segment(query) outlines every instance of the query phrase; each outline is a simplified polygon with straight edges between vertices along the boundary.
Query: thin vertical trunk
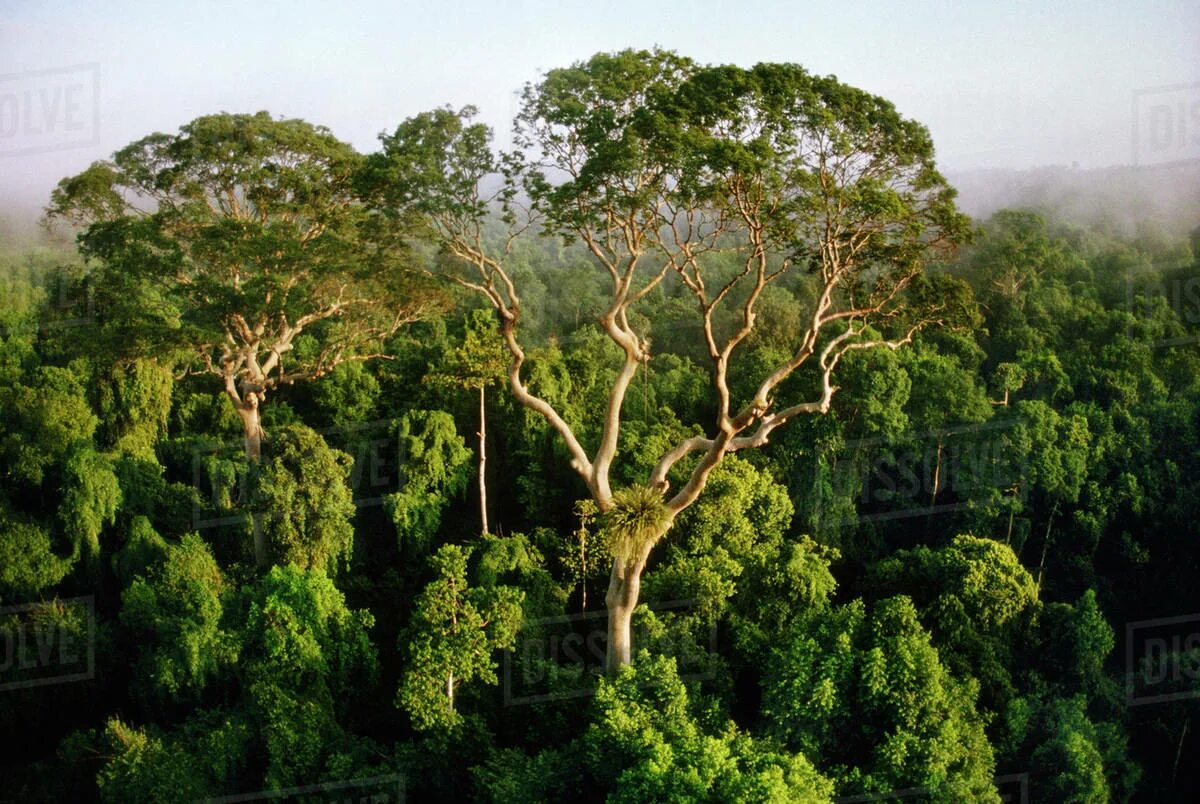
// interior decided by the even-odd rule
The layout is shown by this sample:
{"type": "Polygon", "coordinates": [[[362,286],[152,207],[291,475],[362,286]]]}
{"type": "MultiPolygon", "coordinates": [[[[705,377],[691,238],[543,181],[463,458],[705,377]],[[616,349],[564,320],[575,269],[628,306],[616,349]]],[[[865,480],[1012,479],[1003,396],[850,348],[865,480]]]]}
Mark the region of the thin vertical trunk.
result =
{"type": "Polygon", "coordinates": [[[1008,524],[1005,544],[1011,547],[1011,538],[1015,512],[1015,499],[1018,492],[1018,486],[1013,486],[1012,490],[1013,494],[1013,501],[1010,505],[1010,511],[1008,520],[1008,524]]]}
{"type": "MultiPolygon", "coordinates": [[[[454,676],[452,668],[448,673],[446,683],[446,694],[450,711],[454,712],[454,676]]],[[[457,633],[457,602],[451,610],[452,633],[457,633]]],[[[450,585],[453,596],[457,599],[458,593],[453,576],[450,580],[450,585]]]]}
{"type": "Polygon", "coordinates": [[[587,606],[587,561],[586,540],[587,536],[586,531],[581,528],[580,533],[581,589],[581,612],[586,612],[587,606]]]}
{"type": "Polygon", "coordinates": [[[1172,770],[1171,783],[1171,787],[1174,788],[1176,781],[1178,768],[1179,766],[1185,739],[1187,735],[1190,719],[1190,715],[1185,717],[1182,729],[1177,744],[1177,748],[1172,770]]]}
{"type": "Polygon", "coordinates": [[[943,442],[939,439],[937,446],[934,475],[932,480],[933,484],[930,505],[931,509],[936,507],[936,498],[940,489],[940,474],[943,450],[943,442]]]}
{"type": "Polygon", "coordinates": [[[480,423],[478,432],[479,450],[478,478],[481,522],[482,533],[486,535],[489,531],[485,474],[486,470],[486,423],[485,388],[482,383],[479,388],[479,419],[480,423]]]}
{"type": "Polygon", "coordinates": [[[1047,528],[1040,560],[1036,585],[1039,596],[1041,590],[1045,563],[1051,538],[1051,530],[1053,518],[1057,513],[1058,507],[1057,502],[1053,508],[1047,523],[1047,528]]]}

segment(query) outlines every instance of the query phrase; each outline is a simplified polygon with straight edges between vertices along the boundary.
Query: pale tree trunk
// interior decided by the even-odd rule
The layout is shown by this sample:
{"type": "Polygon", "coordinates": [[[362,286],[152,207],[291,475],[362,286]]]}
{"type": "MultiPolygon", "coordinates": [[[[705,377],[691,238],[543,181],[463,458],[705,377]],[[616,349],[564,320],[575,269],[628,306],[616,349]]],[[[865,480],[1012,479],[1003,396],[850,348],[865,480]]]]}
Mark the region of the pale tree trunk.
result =
{"type": "MultiPolygon", "coordinates": [[[[260,463],[263,432],[261,425],[258,396],[253,392],[245,394],[245,400],[234,398],[234,404],[243,425],[245,455],[249,463],[256,464],[260,463]]],[[[251,516],[255,562],[257,567],[266,567],[269,563],[265,534],[262,529],[260,515],[252,512],[251,516]]]]}
{"type": "MultiPolygon", "coordinates": [[[[894,350],[911,342],[918,329],[934,320],[918,321],[893,340],[866,336],[865,319],[872,314],[882,314],[917,271],[912,271],[895,281],[893,288],[874,292],[856,306],[841,305],[835,292],[854,271],[854,257],[844,259],[835,243],[822,241],[820,270],[824,285],[796,351],[762,380],[751,400],[735,413],[727,375],[734,350],[753,332],[756,303],[767,285],[784,271],[769,266],[765,221],[759,217],[760,205],[736,189],[736,215],[746,226],[750,247],[742,272],[713,295],[706,291],[694,244],[707,242],[708,234],[699,242],[692,235],[694,208],[688,208],[686,235],[672,227],[678,252],[668,254],[667,264],[643,282],[634,281],[641,256],[664,246],[658,214],[643,226],[637,215],[609,217],[604,235],[584,224],[574,230],[614,281],[612,301],[599,320],[600,329],[624,352],[625,361],[610,387],[599,440],[592,458],[554,405],[531,392],[520,376],[526,355],[516,336],[522,304],[513,281],[500,258],[483,250],[478,229],[464,234],[439,229],[453,253],[473,265],[478,278],[455,278],[463,286],[484,294],[499,317],[499,334],[509,354],[508,383],[517,402],[542,416],[558,434],[570,455],[570,466],[583,480],[602,514],[611,509],[614,500],[609,474],[618,451],[623,401],[639,367],[651,360],[649,339],[638,334],[628,321],[628,310],[652,292],[672,269],[697,298],[702,311],[705,344],[713,364],[713,384],[717,405],[717,430],[712,438],[697,434],[683,439],[659,459],[645,486],[663,496],[667,520],[634,556],[614,560],[605,600],[608,611],[606,668],[611,674],[631,661],[633,650],[631,619],[638,602],[641,575],[653,545],[668,531],[674,518],[698,498],[711,472],[729,452],[765,446],[772,431],[798,415],[828,414],[837,387],[831,381],[838,362],[848,353],[882,346],[894,350]],[[818,360],[822,388],[818,398],[780,408],[771,407],[776,388],[811,358],[818,360]],[[744,276],[751,285],[741,305],[740,325],[727,337],[715,335],[714,311],[744,276]],[[705,453],[683,487],[667,500],[671,467],[696,451],[705,453]],[[615,233],[624,236],[624,256],[608,246],[615,233]],[[826,327],[835,321],[840,331],[822,342],[826,327]]],[[[936,485],[942,484],[938,465],[936,485]]]]}
{"type": "Polygon", "coordinates": [[[632,616],[638,604],[640,589],[640,580],[652,548],[666,533],[671,528],[669,524],[646,544],[631,562],[614,557],[609,587],[606,594],[607,626],[606,671],[610,674],[631,663],[633,647],[632,616]]]}
{"type": "Polygon", "coordinates": [[[238,413],[243,425],[245,456],[251,463],[258,463],[261,458],[261,448],[263,432],[261,426],[259,410],[256,403],[247,404],[242,402],[237,408],[238,413]]]}
{"type": "MultiPolygon", "coordinates": [[[[792,259],[777,267],[772,257],[771,221],[791,189],[762,193],[756,180],[729,182],[717,199],[707,197],[675,207],[674,186],[660,163],[637,168],[637,192],[649,195],[628,212],[582,200],[584,215],[566,227],[613,280],[612,297],[599,321],[600,329],[624,352],[625,360],[610,387],[599,440],[591,457],[556,407],[527,388],[521,374],[526,355],[516,336],[522,301],[507,262],[513,240],[534,222],[514,222],[501,252],[484,248],[480,219],[426,218],[444,246],[469,266],[467,276],[451,276],[460,286],[484,295],[499,318],[499,335],[509,355],[508,383],[517,402],[545,419],[570,453],[570,466],[584,482],[602,514],[612,508],[613,496],[609,474],[619,446],[623,401],[638,368],[651,359],[650,339],[630,323],[629,313],[673,272],[695,297],[701,310],[705,348],[712,363],[717,425],[713,436],[695,435],[684,438],[659,459],[645,487],[661,494],[670,521],[695,501],[710,473],[728,452],[765,446],[772,431],[799,415],[828,414],[836,388],[831,379],[840,360],[850,352],[881,347],[895,350],[909,343],[922,326],[944,322],[936,308],[891,339],[869,334],[869,325],[892,316],[904,289],[919,272],[919,262],[847,300],[841,290],[867,270],[858,246],[891,222],[890,213],[859,221],[838,208],[819,234],[819,274],[822,286],[794,351],[771,371],[741,410],[734,410],[727,374],[735,351],[752,333],[757,315],[755,306],[768,284],[792,267],[792,259]],[[744,260],[741,271],[719,287],[706,285],[701,261],[728,236],[735,237],[744,260]],[[822,384],[819,398],[776,408],[776,390],[810,359],[817,362],[822,384]],[[705,454],[683,487],[667,500],[671,467],[697,451],[705,454]],[[723,324],[727,302],[734,307],[732,332],[723,324]],[[646,255],[655,255],[656,270],[640,265],[646,255]],[[675,211],[664,223],[663,204],[675,211]]],[[[610,673],[629,663],[633,652],[631,618],[638,601],[640,578],[652,546],[670,527],[669,521],[636,555],[614,560],[606,598],[609,636],[606,665],[610,673]]],[[[932,189],[906,201],[903,219],[939,207],[943,197],[932,189]]],[[[932,252],[957,243],[956,232],[936,226],[922,245],[932,252]]],[[[550,160],[557,168],[578,177],[574,146],[555,153],[550,160]]],[[[828,201],[840,189],[836,166],[815,195],[828,201]]],[[[814,156],[836,162],[844,156],[819,146],[814,156]]],[[[938,466],[934,495],[943,481],[938,466]]]]}
{"type": "Polygon", "coordinates": [[[930,509],[936,507],[936,498],[940,490],[940,480],[943,449],[943,443],[940,438],[937,444],[935,463],[935,468],[932,481],[933,485],[930,503],[930,509]]]}
{"type": "Polygon", "coordinates": [[[489,533],[489,528],[487,511],[486,476],[486,420],[485,397],[485,387],[481,384],[479,388],[479,419],[480,423],[478,432],[479,450],[478,478],[481,522],[482,532],[485,535],[489,533]]]}
{"type": "MultiPolygon", "coordinates": [[[[455,682],[453,670],[448,671],[445,688],[450,711],[454,712],[455,707],[454,694],[454,690],[455,682]]],[[[452,629],[455,633],[457,630],[457,610],[453,609],[451,613],[452,629]]],[[[457,596],[457,591],[453,580],[451,580],[451,587],[455,592],[457,596]]]]}
{"type": "Polygon", "coordinates": [[[627,563],[615,558],[608,591],[606,595],[607,613],[607,632],[606,671],[611,675],[621,667],[630,664],[632,659],[632,614],[637,605],[640,587],[641,568],[633,563],[627,563]]]}
{"type": "Polygon", "coordinates": [[[1011,546],[1011,538],[1015,513],[1015,504],[1010,507],[1010,513],[1008,519],[1008,524],[1005,543],[1009,546],[1011,546]]]}
{"type": "MultiPolygon", "coordinates": [[[[666,503],[668,517],[654,534],[642,544],[636,556],[628,561],[614,558],[606,600],[608,612],[608,639],[606,655],[606,669],[610,674],[631,663],[633,644],[631,621],[639,599],[641,577],[652,550],[671,528],[676,515],[693,503],[707,484],[708,477],[725,456],[731,436],[726,432],[711,442],[700,462],[692,472],[687,483],[666,503]]],[[[666,478],[667,464],[661,462],[651,476],[651,487],[665,490],[667,486],[666,478]]]]}

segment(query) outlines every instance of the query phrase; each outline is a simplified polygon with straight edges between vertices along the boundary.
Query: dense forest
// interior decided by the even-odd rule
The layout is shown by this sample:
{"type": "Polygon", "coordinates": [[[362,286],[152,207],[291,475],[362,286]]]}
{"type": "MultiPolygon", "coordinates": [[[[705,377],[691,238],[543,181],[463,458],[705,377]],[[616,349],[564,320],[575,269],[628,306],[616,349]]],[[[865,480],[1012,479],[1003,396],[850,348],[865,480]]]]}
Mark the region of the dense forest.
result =
{"type": "Polygon", "coordinates": [[[966,801],[1103,802],[1196,800],[1200,795],[1200,541],[1200,228],[1086,225],[1023,208],[969,220],[936,165],[930,133],[882,99],[790,64],[713,68],[661,50],[599,54],[524,87],[510,151],[499,152],[472,109],[438,108],[394,125],[363,155],[321,126],[267,114],[213,114],[144,138],[61,183],[47,203],[45,244],[0,251],[0,719],[9,740],[0,762],[0,799],[16,801],[966,801]]]}

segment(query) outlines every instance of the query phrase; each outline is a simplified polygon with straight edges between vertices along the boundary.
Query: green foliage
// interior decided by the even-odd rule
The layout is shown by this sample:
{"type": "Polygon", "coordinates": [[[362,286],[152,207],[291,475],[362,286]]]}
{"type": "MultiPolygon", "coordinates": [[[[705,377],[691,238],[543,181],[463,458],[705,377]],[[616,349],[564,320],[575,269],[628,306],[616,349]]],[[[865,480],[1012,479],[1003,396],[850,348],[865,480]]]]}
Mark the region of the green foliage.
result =
{"type": "Polygon", "coordinates": [[[797,540],[783,542],[773,554],[769,545],[762,545],[763,559],[761,566],[755,567],[741,586],[731,618],[735,642],[744,657],[754,664],[773,642],[783,634],[791,623],[828,607],[838,584],[831,567],[841,556],[836,549],[819,544],[806,535],[797,540]]]}
{"type": "Polygon", "coordinates": [[[156,461],[155,444],[166,434],[174,381],[167,368],[150,360],[137,360],[127,364],[118,364],[98,385],[97,400],[104,440],[117,452],[125,453],[143,460],[156,461]]]}
{"type": "Polygon", "coordinates": [[[332,372],[313,384],[313,394],[317,404],[327,415],[332,424],[338,427],[350,427],[354,424],[370,420],[379,403],[382,390],[379,381],[360,362],[340,364],[332,372]]]}
{"type": "Polygon", "coordinates": [[[1031,623],[1041,609],[1035,582],[1008,546],[990,539],[958,534],[945,548],[933,549],[923,546],[899,552],[874,564],[863,583],[868,594],[875,599],[908,592],[940,651],[943,663],[958,676],[975,678],[981,685],[980,708],[1002,713],[1007,709],[1024,676],[1019,661],[1023,643],[1030,638],[1031,623]]]}
{"type": "Polygon", "coordinates": [[[1044,794],[1053,799],[1071,804],[1102,803],[1110,801],[1109,787],[1105,777],[1105,758],[1102,753],[1103,740],[1100,729],[1089,720],[1085,712],[1085,701],[1082,696],[1053,702],[1045,713],[1042,727],[1047,737],[1033,753],[1031,771],[1045,780],[1044,794]]]}
{"type": "Polygon", "coordinates": [[[105,725],[104,739],[112,758],[98,774],[97,782],[103,800],[107,802],[158,802],[182,799],[195,800],[205,795],[207,789],[197,773],[192,759],[183,749],[145,731],[125,724],[119,719],[114,718],[105,725]]]}
{"type": "MultiPolygon", "coordinates": [[[[383,137],[379,153],[364,158],[323,128],[267,115],[213,114],[139,141],[59,185],[51,216],[79,226],[85,260],[58,247],[0,251],[0,693],[0,726],[21,738],[0,759],[6,795],[24,800],[193,801],[403,771],[412,797],[432,800],[827,801],[838,795],[995,802],[992,773],[1028,773],[1033,801],[1195,800],[1195,700],[1127,708],[1126,694],[1188,692],[1187,679],[1130,677],[1116,636],[1129,623],[1191,612],[1200,552],[1200,352],[1196,243],[1149,227],[1076,229],[1029,210],[1000,211],[970,241],[925,129],[881,99],[794,65],[707,66],[655,49],[607,53],[549,72],[522,92],[514,154],[497,155],[470,107],[419,114],[383,137]],[[832,310],[888,299],[884,315],[853,318],[861,337],[902,337],[926,323],[903,349],[850,350],[839,361],[830,408],[773,430],[760,449],[731,444],[696,502],[673,517],[647,479],[663,454],[688,436],[719,437],[720,403],[692,279],[729,293],[709,311],[718,341],[738,329],[758,253],[743,213],[761,203],[768,282],[758,298],[753,329],[729,356],[732,413],[797,349],[822,294],[823,248],[853,248],[857,260],[832,290],[832,310]],[[623,353],[595,323],[614,299],[604,259],[632,270],[632,293],[680,254],[662,210],[690,223],[694,257],[617,316],[646,347],[624,399],[612,473],[614,509],[602,515],[553,428],[505,389],[513,357],[499,336],[514,331],[525,354],[518,377],[557,411],[592,455],[623,353]],[[604,594],[615,558],[631,559],[661,535],[641,580],[633,666],[602,678],[604,594]],[[487,393],[488,491],[498,531],[457,545],[476,520],[468,486],[477,396],[487,393]],[[395,420],[398,488],[379,505],[357,485],[376,422],[395,420]],[[42,682],[62,668],[26,661],[59,633],[94,650],[95,670],[73,684],[42,682]],[[503,304],[511,297],[493,255],[520,291],[520,308],[499,315],[477,299],[447,311],[425,275],[485,284],[503,304]],[[501,650],[514,673],[537,671],[544,698],[524,706],[497,691],[501,650]],[[262,400],[263,456],[245,456],[238,407],[262,400]],[[272,554],[262,568],[247,560],[254,530],[272,554]],[[528,210],[543,237],[519,236],[528,210]]],[[[820,395],[822,335],[812,359],[763,399],[768,414],[820,395]]],[[[666,485],[680,490],[703,452],[675,463],[666,485]]]]}
{"type": "Polygon", "coordinates": [[[580,743],[583,763],[608,793],[608,800],[623,802],[660,801],[790,801],[809,802],[828,801],[834,786],[801,754],[791,754],[767,741],[755,740],[728,722],[720,723],[693,701],[669,659],[639,661],[636,666],[624,667],[613,679],[602,679],[592,706],[590,724],[580,743]]]}
{"type": "Polygon", "coordinates": [[[835,405],[853,411],[853,417],[862,420],[863,433],[890,438],[897,437],[910,426],[910,414],[917,413],[908,403],[913,392],[914,376],[906,367],[906,356],[889,350],[872,350],[848,355],[839,379],[840,388],[835,405]]]}
{"type": "Polygon", "coordinates": [[[448,385],[471,389],[476,389],[502,382],[510,360],[501,342],[496,336],[495,316],[486,310],[478,309],[470,312],[466,324],[463,341],[441,360],[438,369],[426,375],[425,381],[437,385],[448,385]]]}
{"type": "Polygon", "coordinates": [[[5,463],[5,474],[10,480],[35,486],[41,484],[48,467],[65,462],[68,453],[77,442],[90,440],[99,422],[88,405],[81,379],[72,370],[51,366],[42,366],[23,383],[0,388],[0,426],[3,430],[0,451],[5,463]]]}
{"type": "Polygon", "coordinates": [[[0,601],[23,601],[60,582],[72,566],[72,562],[59,557],[54,551],[51,535],[48,530],[8,509],[3,497],[0,495],[0,601]]]}
{"type": "Polygon", "coordinates": [[[251,730],[244,718],[219,711],[197,713],[194,719],[180,729],[169,733],[153,727],[138,728],[113,717],[106,722],[102,733],[95,735],[84,748],[82,757],[101,755],[105,761],[97,777],[101,801],[119,803],[156,804],[163,801],[198,800],[219,794],[230,789],[230,780],[236,779],[245,766],[252,738],[251,730]]]}
{"type": "Polygon", "coordinates": [[[227,592],[227,583],[208,546],[195,534],[187,534],[178,545],[153,545],[153,531],[130,543],[122,557],[126,566],[137,561],[137,553],[160,552],[161,556],[136,577],[122,595],[121,623],[137,641],[140,653],[138,664],[140,683],[147,694],[165,698],[185,698],[202,690],[207,682],[237,660],[236,638],[222,627],[222,596],[227,592]]]}
{"type": "Polygon", "coordinates": [[[522,605],[525,618],[560,615],[565,609],[569,592],[546,567],[545,556],[533,540],[520,533],[509,536],[483,535],[473,554],[476,558],[473,576],[479,586],[494,588],[507,587],[521,590],[524,594],[522,605]]]}
{"type": "Polygon", "coordinates": [[[104,527],[113,522],[121,502],[121,490],[110,459],[84,446],[72,452],[67,458],[64,469],[64,494],[58,513],[67,537],[74,546],[75,553],[96,556],[100,550],[100,535],[104,527]]]}
{"type": "Polygon", "coordinates": [[[974,353],[962,357],[948,352],[944,345],[939,351],[934,351],[933,346],[923,343],[904,355],[904,359],[912,390],[906,408],[913,425],[920,430],[934,432],[943,430],[949,426],[983,422],[991,417],[992,411],[984,386],[980,383],[977,374],[978,359],[982,356],[973,342],[966,345],[974,353]]]}
{"type": "Polygon", "coordinates": [[[877,603],[869,615],[860,601],[808,618],[771,654],[765,677],[763,709],[776,735],[835,774],[841,794],[879,793],[915,787],[925,788],[933,801],[999,801],[992,784],[994,758],[975,707],[976,689],[972,683],[959,681],[946,670],[910,599],[898,596],[877,603]]]}
{"type": "Polygon", "coordinates": [[[613,557],[602,532],[595,527],[599,517],[599,508],[589,497],[576,501],[573,511],[578,520],[578,526],[568,539],[560,539],[556,533],[551,534],[559,561],[569,577],[571,587],[579,586],[581,593],[581,609],[585,608],[588,590],[601,588],[601,584],[606,583],[611,568],[613,557]]]}
{"type": "Polygon", "coordinates": [[[410,411],[399,421],[398,436],[401,460],[400,470],[400,491],[387,497],[386,504],[397,530],[401,543],[423,548],[431,543],[440,526],[442,512],[450,498],[463,492],[468,481],[470,453],[457,431],[453,418],[443,411],[410,411]]]}
{"type": "Polygon", "coordinates": [[[807,539],[795,542],[784,539],[794,511],[785,489],[744,459],[730,456],[712,474],[704,495],[681,515],[672,529],[660,564],[650,570],[643,581],[648,601],[690,600],[689,614],[697,618],[698,635],[726,616],[732,621],[737,641],[750,656],[757,656],[777,631],[812,607],[820,607],[837,584],[829,573],[826,551],[807,539]]]}
{"type": "Polygon", "coordinates": [[[128,587],[137,577],[145,575],[150,568],[165,559],[171,546],[154,528],[147,516],[137,516],[130,522],[126,543],[112,558],[114,573],[124,587],[128,587]]]}
{"type": "Polygon", "coordinates": [[[170,425],[172,431],[180,433],[204,433],[233,436],[241,433],[241,427],[237,414],[226,401],[210,394],[182,392],[173,396],[173,406],[170,425]]]}
{"type": "Polygon", "coordinates": [[[1028,458],[1029,482],[1054,499],[1069,503],[1077,500],[1086,475],[1088,455],[1091,438],[1086,418],[1078,414],[1063,416],[1041,400],[1022,400],[1016,406],[1018,419],[1017,446],[1028,458]]]}
{"type": "Polygon", "coordinates": [[[413,209],[424,214],[469,217],[483,214],[486,208],[475,200],[478,178],[494,171],[497,165],[486,148],[491,135],[483,125],[470,123],[476,107],[467,106],[457,112],[447,107],[420,114],[404,122],[391,134],[381,135],[382,151],[368,158],[362,181],[371,194],[384,197],[389,206],[403,210],[413,209]]]}
{"type": "Polygon", "coordinates": [[[16,382],[37,360],[33,335],[38,327],[37,317],[40,308],[45,302],[45,293],[31,277],[20,276],[25,272],[11,265],[0,254],[0,387],[7,387],[16,382]]]}
{"type": "Polygon", "coordinates": [[[492,652],[499,648],[511,648],[521,624],[524,593],[518,589],[505,586],[468,587],[467,562],[472,550],[455,545],[443,545],[429,560],[437,576],[418,596],[407,636],[407,663],[396,700],[419,730],[447,729],[461,723],[461,715],[455,710],[455,695],[460,686],[475,681],[498,684],[492,652]]]}
{"type": "Polygon", "coordinates": [[[273,567],[246,595],[246,616],[241,639],[242,647],[240,667],[248,707],[264,746],[266,761],[265,783],[270,789],[308,783],[319,775],[324,762],[344,737],[337,717],[376,681],[377,656],[367,632],[375,622],[370,612],[348,609],[343,596],[320,569],[305,571],[293,565],[273,567]]]}
{"type": "Polygon", "coordinates": [[[145,460],[127,455],[121,455],[112,463],[121,491],[121,503],[119,511],[119,521],[132,521],[139,517],[145,517],[152,520],[156,526],[173,535],[185,532],[192,527],[193,519],[199,503],[199,489],[189,484],[168,481],[164,466],[155,461],[145,460]]]}
{"type": "Polygon", "coordinates": [[[434,306],[429,288],[423,299],[408,296],[414,281],[409,248],[397,226],[366,208],[356,188],[364,164],[362,156],[323,127],[262,113],[204,115],[182,126],[177,134],[155,133],[138,140],[76,176],[63,179],[52,194],[46,216],[80,227],[82,253],[96,260],[95,283],[107,309],[92,345],[125,358],[151,358],[212,377],[245,420],[246,436],[254,445],[260,437],[259,404],[278,387],[321,377],[343,363],[377,357],[387,337],[434,306]]]}
{"type": "Polygon", "coordinates": [[[351,523],[356,509],[347,481],[353,465],[350,456],[330,448],[319,434],[307,427],[294,426],[280,429],[273,434],[256,474],[254,488],[255,515],[272,554],[279,563],[294,565],[302,569],[320,569],[331,575],[348,564],[353,548],[354,531],[351,523]]]}
{"type": "Polygon", "coordinates": [[[1039,624],[1041,630],[1038,646],[1043,652],[1043,671],[1049,680],[1057,682],[1067,690],[1077,690],[1095,695],[1108,684],[1104,668],[1105,661],[1115,646],[1114,630],[1101,611],[1094,590],[1087,590],[1075,604],[1048,603],[1040,613],[1039,624]]]}
{"type": "Polygon", "coordinates": [[[957,609],[965,619],[955,625],[968,631],[989,634],[1013,621],[1037,603],[1037,591],[1032,578],[1008,546],[992,540],[959,534],[947,547],[935,550],[922,546],[909,551],[902,551],[878,563],[872,569],[869,587],[883,597],[907,590],[917,600],[921,611],[932,613],[939,626],[950,624],[951,609],[957,609]]]}

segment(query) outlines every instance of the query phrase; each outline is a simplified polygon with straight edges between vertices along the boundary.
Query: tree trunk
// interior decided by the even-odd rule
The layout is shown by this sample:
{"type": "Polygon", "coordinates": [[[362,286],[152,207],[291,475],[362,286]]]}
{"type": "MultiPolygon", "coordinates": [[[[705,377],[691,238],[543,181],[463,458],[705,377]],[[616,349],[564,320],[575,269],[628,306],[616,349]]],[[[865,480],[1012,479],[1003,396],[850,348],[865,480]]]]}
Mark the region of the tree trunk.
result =
{"type": "Polygon", "coordinates": [[[1036,586],[1039,596],[1041,591],[1045,563],[1051,538],[1051,530],[1053,518],[1057,513],[1058,507],[1057,502],[1053,508],[1047,523],[1046,533],[1043,546],[1036,582],[1036,586]]]}
{"type": "MultiPolygon", "coordinates": [[[[706,485],[708,477],[724,457],[729,440],[727,433],[712,443],[684,487],[665,505],[669,518],[640,547],[637,554],[626,561],[619,557],[614,558],[606,600],[608,612],[608,638],[606,656],[606,669],[610,674],[631,663],[633,644],[631,622],[633,613],[638,603],[641,576],[653,548],[669,531],[677,514],[694,503],[706,485]]],[[[666,474],[670,467],[660,463],[651,477],[651,486],[664,491],[667,485],[666,474]]]]}
{"type": "Polygon", "coordinates": [[[238,413],[242,421],[244,434],[244,446],[246,458],[253,463],[258,463],[261,457],[261,445],[263,433],[260,420],[259,408],[255,402],[236,404],[238,413]]]}
{"type": "Polygon", "coordinates": [[[940,489],[940,480],[943,449],[943,441],[939,438],[937,445],[935,464],[935,468],[932,480],[933,486],[930,501],[930,509],[936,508],[936,499],[940,489]]]}
{"type": "Polygon", "coordinates": [[[608,615],[607,624],[606,672],[613,674],[621,667],[631,663],[633,650],[632,615],[638,604],[640,589],[640,580],[652,548],[666,533],[665,529],[644,545],[639,554],[630,562],[614,557],[608,590],[605,597],[608,615]]]}
{"type": "MultiPolygon", "coordinates": [[[[245,456],[250,463],[257,464],[261,461],[262,430],[257,400],[248,394],[249,401],[235,405],[243,424],[245,456]]],[[[256,567],[264,567],[268,565],[269,559],[265,537],[261,525],[260,516],[252,511],[251,516],[256,567]]]]}
{"type": "Polygon", "coordinates": [[[633,645],[631,624],[633,612],[637,605],[640,586],[641,568],[633,563],[627,563],[615,558],[606,599],[608,613],[607,626],[606,671],[610,674],[616,673],[619,668],[631,663],[633,645]]]}
{"type": "Polygon", "coordinates": [[[1177,775],[1185,739],[1187,735],[1191,715],[1189,713],[1185,718],[1181,732],[1178,740],[1176,753],[1172,769],[1171,782],[1171,789],[1175,787],[1177,775]]]}
{"type": "Polygon", "coordinates": [[[478,478],[481,522],[482,532],[485,535],[489,533],[485,474],[486,464],[486,420],[485,397],[485,387],[481,384],[479,388],[479,419],[480,423],[478,432],[479,452],[478,478]]]}
{"type": "Polygon", "coordinates": [[[1018,486],[1014,485],[1012,488],[1013,500],[1010,504],[1010,512],[1008,520],[1008,524],[1005,543],[1009,546],[1011,546],[1011,539],[1015,510],[1015,499],[1018,492],[1018,486]]]}

